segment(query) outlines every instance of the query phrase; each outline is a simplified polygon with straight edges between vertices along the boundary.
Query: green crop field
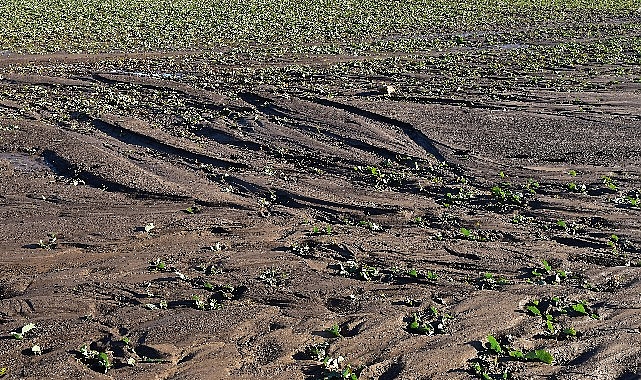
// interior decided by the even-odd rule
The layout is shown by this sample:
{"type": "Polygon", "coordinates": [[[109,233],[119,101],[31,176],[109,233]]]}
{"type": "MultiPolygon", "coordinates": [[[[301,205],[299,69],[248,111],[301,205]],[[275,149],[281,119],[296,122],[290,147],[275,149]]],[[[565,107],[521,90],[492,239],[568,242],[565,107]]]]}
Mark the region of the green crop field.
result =
{"type": "Polygon", "coordinates": [[[336,44],[355,51],[367,51],[426,48],[437,48],[443,44],[433,42],[444,39],[452,43],[462,42],[461,36],[480,35],[491,42],[506,43],[546,36],[551,33],[565,39],[616,36],[620,30],[639,29],[641,1],[602,1],[568,0],[527,1],[519,0],[490,1],[378,0],[316,0],[302,1],[258,0],[195,1],[189,0],[5,0],[0,5],[0,50],[33,53],[56,52],[82,52],[208,50],[231,46],[256,45],[277,50],[313,51],[333,52],[332,48],[318,48],[317,44],[336,44]],[[604,17],[621,19],[619,24],[600,25],[604,17]]]}

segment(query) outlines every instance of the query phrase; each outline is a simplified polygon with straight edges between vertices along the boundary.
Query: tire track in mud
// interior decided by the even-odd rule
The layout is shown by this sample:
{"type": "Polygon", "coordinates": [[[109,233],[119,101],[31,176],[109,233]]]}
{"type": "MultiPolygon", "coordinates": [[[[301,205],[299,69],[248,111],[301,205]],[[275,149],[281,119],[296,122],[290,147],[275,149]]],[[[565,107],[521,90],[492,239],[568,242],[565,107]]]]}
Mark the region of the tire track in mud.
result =
{"type": "MultiPolygon", "coordinates": [[[[258,90],[237,89],[238,99],[229,99],[178,81],[100,73],[84,83],[133,97],[144,108],[151,99],[162,99],[163,92],[177,94],[190,111],[214,114],[209,120],[187,124],[188,134],[155,113],[104,112],[74,109],[90,134],[77,133],[41,113],[42,122],[21,124],[22,130],[2,132],[1,150],[16,152],[31,147],[64,177],[84,179],[87,184],[126,195],[111,199],[102,192],[54,180],[42,189],[30,171],[2,177],[10,203],[2,205],[8,234],[30,225],[51,230],[51,218],[88,224],[72,240],[92,243],[88,246],[62,241],[54,251],[60,262],[46,261],[54,269],[43,275],[27,268],[44,257],[40,250],[11,247],[12,265],[5,270],[39,275],[35,290],[41,295],[30,309],[15,306],[22,294],[4,302],[12,311],[9,332],[30,316],[53,327],[56,319],[70,318],[77,334],[70,338],[67,330],[44,327],[38,338],[46,342],[69,342],[59,349],[63,358],[89,340],[116,347],[120,335],[130,337],[135,347],[164,347],[172,363],[116,368],[113,373],[128,379],[144,376],[193,376],[297,378],[318,374],[320,368],[303,354],[308,344],[330,341],[330,355],[346,355],[350,363],[367,365],[364,378],[468,378],[467,360],[474,357],[488,334],[516,334],[533,347],[553,347],[560,363],[546,368],[529,362],[523,376],[535,373],[572,377],[571,371],[586,363],[592,372],[605,362],[613,377],[625,372],[618,360],[634,362],[635,346],[613,355],[619,346],[603,331],[596,337],[594,325],[617,329],[626,323],[638,324],[634,292],[639,282],[632,266],[625,272],[624,287],[601,293],[569,284],[528,284],[525,280],[542,259],[554,259],[554,266],[578,272],[591,267],[598,276],[617,275],[621,269],[610,266],[624,263],[603,251],[609,234],[598,235],[582,246],[588,235],[566,236],[553,228],[557,220],[604,213],[617,222],[606,227],[631,240],[637,240],[635,209],[610,206],[607,193],[589,198],[564,198],[564,167],[560,167],[555,190],[536,197],[556,200],[532,205],[499,208],[489,190],[498,181],[489,160],[471,163],[481,169],[467,183],[456,182],[457,169],[411,171],[412,180],[428,182],[425,190],[416,185],[377,187],[369,173],[354,172],[353,165],[375,165],[404,155],[425,166],[445,161],[451,150],[444,141],[428,137],[417,115],[390,112],[405,106],[384,98],[365,102],[356,98],[325,99],[306,96],[277,97],[258,90]],[[604,320],[576,322],[584,336],[572,342],[532,337],[539,332],[520,305],[543,294],[569,295],[597,301],[604,320]],[[451,334],[424,336],[408,332],[406,319],[432,305],[455,316],[451,334]],[[221,309],[199,310],[193,296],[209,297],[212,287],[229,285],[248,291],[242,300],[224,300],[221,309]],[[395,277],[393,281],[366,280],[339,270],[351,259],[395,277]],[[507,276],[512,283],[497,290],[479,289],[477,277],[489,272],[507,276]],[[438,204],[447,192],[464,187],[477,197],[446,206],[438,204]],[[468,239],[459,231],[509,231],[492,240],[468,239]],[[52,193],[65,193],[65,202],[41,202],[20,210],[21,198],[33,203],[41,193],[54,200],[52,193]],[[129,202],[104,224],[92,220],[124,199],[129,202]],[[345,328],[343,339],[326,338],[325,329],[335,324],[345,328]],[[97,199],[84,209],[73,208],[77,194],[97,199]],[[407,271],[436,271],[439,279],[413,278],[407,271]],[[56,310],[56,303],[83,304],[70,311],[56,310]],[[95,316],[80,320],[86,302],[95,316]],[[167,270],[149,268],[158,259],[167,264],[167,270]],[[156,231],[144,232],[140,228],[153,221],[156,231]],[[526,218],[518,225],[510,220],[521,212],[526,218]],[[116,239],[101,235],[102,231],[119,231],[116,239]],[[25,181],[23,187],[5,185],[5,181],[25,181]],[[45,220],[37,208],[47,209],[51,217],[45,220]],[[191,214],[184,209],[195,204],[201,209],[191,214]],[[234,188],[230,194],[220,190],[223,184],[234,188]],[[167,301],[168,311],[157,307],[161,300],[167,301]],[[83,259],[69,258],[70,248],[83,259]],[[155,118],[161,120],[157,129],[150,127],[155,118]]],[[[70,97],[76,94],[78,82],[51,81],[70,97]]],[[[2,340],[0,352],[16,361],[23,360],[8,341],[2,340]]],[[[525,178],[536,171],[521,169],[514,178],[525,178]]],[[[69,364],[63,360],[46,368],[62,369],[69,364]]],[[[76,371],[85,375],[94,373],[78,363],[76,371]]],[[[393,170],[412,168],[401,161],[393,170]]],[[[638,185],[638,177],[624,184],[630,187],[638,185]]]]}
{"type": "MultiPolygon", "coordinates": [[[[278,103],[272,99],[253,93],[244,92],[239,94],[240,98],[256,107],[263,113],[267,115],[289,120],[287,124],[288,127],[305,131],[311,133],[315,132],[320,133],[331,140],[346,144],[351,147],[373,155],[380,156],[384,159],[394,160],[401,154],[381,145],[377,146],[357,137],[351,137],[340,133],[340,128],[335,128],[336,126],[329,121],[312,118],[302,110],[294,110],[278,103]],[[325,127],[321,130],[318,124],[322,124],[325,127]],[[337,129],[337,132],[333,132],[332,129],[337,129]]],[[[346,163],[347,166],[358,164],[357,161],[352,160],[346,163]]]]}
{"type": "Polygon", "coordinates": [[[154,150],[167,155],[195,162],[198,162],[224,169],[237,168],[247,168],[246,164],[215,158],[201,153],[197,153],[187,149],[174,146],[150,135],[135,131],[122,123],[113,123],[101,118],[93,118],[86,116],[91,125],[105,134],[130,146],[138,146],[154,150]]]}
{"type": "Polygon", "coordinates": [[[376,121],[382,122],[386,124],[400,128],[414,143],[441,162],[445,162],[446,161],[444,157],[436,147],[433,141],[424,134],[409,123],[398,120],[370,111],[351,105],[327,99],[311,98],[307,98],[305,99],[322,105],[343,110],[350,113],[358,115],[362,117],[376,121]]]}

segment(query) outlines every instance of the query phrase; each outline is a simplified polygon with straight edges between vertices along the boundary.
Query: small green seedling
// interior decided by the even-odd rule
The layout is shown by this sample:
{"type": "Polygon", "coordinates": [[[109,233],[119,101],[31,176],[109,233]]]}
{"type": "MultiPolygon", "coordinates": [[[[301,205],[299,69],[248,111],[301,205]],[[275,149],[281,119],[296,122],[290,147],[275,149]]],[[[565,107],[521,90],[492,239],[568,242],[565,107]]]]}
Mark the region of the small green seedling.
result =
{"type": "Polygon", "coordinates": [[[478,354],[477,358],[471,360],[471,370],[474,375],[481,379],[489,380],[501,378],[506,379],[512,378],[510,372],[514,367],[510,362],[515,360],[518,361],[539,361],[551,364],[554,359],[550,353],[544,350],[535,350],[526,354],[520,350],[512,348],[512,336],[507,336],[497,339],[491,335],[487,335],[487,343],[483,344],[483,348],[478,354]]]}
{"type": "Polygon", "coordinates": [[[94,350],[91,350],[87,344],[85,344],[79,348],[79,352],[81,356],[81,359],[85,360],[85,362],[94,363],[104,370],[105,374],[112,366],[109,357],[107,353],[94,350]]]}
{"type": "Polygon", "coordinates": [[[491,350],[495,352],[496,354],[500,354],[503,353],[503,350],[501,346],[497,340],[491,335],[488,335],[487,338],[491,350]]]}
{"type": "Polygon", "coordinates": [[[305,351],[309,356],[313,360],[317,360],[315,361],[322,362],[327,356],[327,351],[330,343],[326,342],[319,343],[313,344],[307,347],[305,351]]]}
{"type": "Polygon", "coordinates": [[[199,310],[205,310],[205,303],[201,296],[197,295],[192,295],[191,299],[194,303],[194,307],[199,310]]]}
{"type": "Polygon", "coordinates": [[[431,280],[429,281],[434,281],[438,280],[438,274],[434,271],[429,271],[429,269],[426,273],[426,279],[431,280]]]}
{"type": "Polygon", "coordinates": [[[168,270],[166,263],[159,258],[157,258],[157,259],[151,262],[150,263],[149,270],[154,271],[164,271],[168,270]]]}
{"type": "Polygon", "coordinates": [[[183,210],[185,213],[190,214],[196,214],[201,212],[202,211],[200,208],[200,207],[193,205],[195,206],[191,206],[183,210]]]}
{"type": "Polygon", "coordinates": [[[312,231],[309,233],[312,235],[324,235],[322,234],[331,235],[332,233],[332,227],[331,225],[327,225],[324,229],[317,226],[313,226],[312,231]]]}
{"type": "Polygon", "coordinates": [[[16,332],[16,331],[10,333],[13,338],[19,340],[20,340],[24,339],[24,335],[34,329],[37,326],[33,323],[28,323],[22,327],[20,331],[16,332]]]}
{"type": "Polygon", "coordinates": [[[585,308],[585,304],[581,303],[577,303],[570,306],[576,312],[583,315],[587,315],[588,314],[585,308]]]}
{"type": "Polygon", "coordinates": [[[289,274],[281,270],[272,268],[264,272],[259,276],[259,280],[264,283],[272,287],[277,287],[285,285],[289,280],[289,274]]]}
{"type": "Polygon", "coordinates": [[[605,186],[607,190],[614,192],[618,191],[618,187],[616,183],[611,177],[607,176],[603,176],[602,179],[605,186]]]}
{"type": "Polygon", "coordinates": [[[459,232],[462,238],[467,240],[483,242],[488,240],[484,237],[478,235],[480,234],[475,233],[471,230],[466,228],[460,228],[459,232]]]}
{"type": "Polygon", "coordinates": [[[378,268],[362,263],[353,260],[349,260],[344,263],[339,263],[339,274],[346,277],[356,278],[361,280],[368,281],[381,278],[381,274],[378,268]]]}
{"type": "Polygon", "coordinates": [[[611,249],[613,251],[611,252],[616,254],[619,253],[619,238],[617,235],[613,234],[612,234],[606,243],[611,249]]]}
{"type": "Polygon", "coordinates": [[[480,274],[479,278],[476,279],[477,286],[481,289],[495,290],[499,287],[509,284],[508,280],[502,276],[495,276],[494,274],[487,272],[480,274]]]}
{"type": "Polygon", "coordinates": [[[525,190],[529,193],[532,194],[536,194],[536,192],[540,187],[540,186],[539,182],[536,181],[531,178],[529,178],[528,181],[525,186],[525,190]]]}
{"type": "Polygon", "coordinates": [[[325,370],[323,374],[323,380],[358,380],[362,368],[353,369],[350,364],[343,365],[341,364],[344,360],[344,357],[340,356],[336,358],[333,358],[327,355],[323,360],[322,364],[323,364],[325,370]]]}
{"type": "Polygon", "coordinates": [[[590,316],[592,318],[599,319],[598,315],[591,313],[590,308],[586,303],[581,301],[577,302],[570,302],[559,297],[552,297],[542,300],[531,300],[525,307],[529,314],[541,318],[545,325],[548,335],[561,339],[566,339],[576,337],[580,334],[569,326],[557,326],[558,321],[557,318],[561,317],[565,318],[570,317],[590,316]]]}
{"type": "Polygon", "coordinates": [[[145,225],[144,230],[147,233],[151,233],[155,228],[155,227],[154,223],[149,223],[145,225]]]}
{"type": "Polygon", "coordinates": [[[361,220],[358,224],[360,226],[368,229],[371,231],[375,232],[379,231],[383,231],[383,227],[376,223],[369,221],[365,220],[361,220]]]}
{"type": "Polygon", "coordinates": [[[548,351],[544,350],[534,350],[525,355],[525,359],[532,361],[539,361],[547,364],[551,364],[554,360],[554,358],[548,351]]]}
{"type": "Polygon", "coordinates": [[[414,313],[408,318],[407,330],[413,334],[427,335],[444,334],[448,330],[450,323],[453,318],[452,316],[445,313],[440,313],[435,306],[431,306],[430,308],[420,312],[414,313]]]}
{"type": "Polygon", "coordinates": [[[550,264],[545,260],[541,260],[542,268],[536,268],[531,270],[531,278],[526,281],[530,283],[534,282],[541,285],[550,284],[559,284],[564,281],[567,280],[571,273],[567,271],[558,269],[554,270],[550,264]]]}
{"type": "Polygon", "coordinates": [[[421,305],[422,304],[422,300],[418,299],[410,298],[412,297],[407,297],[403,302],[404,305],[410,307],[416,307],[421,305]]]}
{"type": "Polygon", "coordinates": [[[335,324],[325,330],[332,335],[334,337],[340,338],[342,337],[341,333],[341,329],[339,325],[337,324],[335,324]]]}
{"type": "Polygon", "coordinates": [[[524,195],[520,192],[511,190],[497,185],[497,186],[492,187],[491,192],[492,194],[500,203],[508,205],[509,204],[519,206],[523,206],[526,202],[524,195]]]}
{"type": "Polygon", "coordinates": [[[58,239],[55,233],[49,233],[48,236],[48,240],[46,241],[40,240],[38,244],[39,247],[46,250],[51,250],[56,248],[58,239]]]}
{"type": "Polygon", "coordinates": [[[518,213],[515,213],[510,220],[511,223],[514,224],[520,224],[526,221],[527,220],[526,217],[518,213]]]}
{"type": "Polygon", "coordinates": [[[421,279],[425,279],[429,281],[436,281],[438,278],[438,274],[434,271],[429,270],[425,271],[420,271],[416,269],[412,268],[407,271],[407,276],[413,279],[419,280],[421,279]]]}
{"type": "MultiPolygon", "coordinates": [[[[532,314],[532,315],[541,317],[542,315],[541,311],[540,311],[536,305],[530,305],[525,308],[532,314]]],[[[535,302],[538,304],[538,302],[536,301],[532,301],[535,302]]]]}
{"type": "Polygon", "coordinates": [[[636,208],[640,208],[641,206],[641,196],[640,198],[638,194],[635,196],[626,196],[625,199],[631,207],[636,208]]]}
{"type": "Polygon", "coordinates": [[[217,310],[222,308],[222,304],[220,303],[213,297],[206,298],[202,296],[198,295],[191,295],[191,299],[194,303],[194,308],[200,310],[217,310]]]}
{"type": "Polygon", "coordinates": [[[587,189],[587,186],[584,184],[579,184],[572,182],[567,185],[569,191],[576,193],[585,193],[587,189]]]}
{"type": "Polygon", "coordinates": [[[42,351],[39,345],[35,345],[31,347],[31,351],[33,355],[41,355],[42,353],[42,351]]]}

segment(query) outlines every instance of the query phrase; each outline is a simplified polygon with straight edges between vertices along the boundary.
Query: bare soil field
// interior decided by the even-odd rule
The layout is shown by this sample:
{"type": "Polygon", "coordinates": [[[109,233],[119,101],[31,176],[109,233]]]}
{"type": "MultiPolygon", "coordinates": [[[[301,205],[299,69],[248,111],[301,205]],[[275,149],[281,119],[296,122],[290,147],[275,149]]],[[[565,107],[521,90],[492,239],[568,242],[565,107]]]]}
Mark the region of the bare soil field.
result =
{"type": "Polygon", "coordinates": [[[490,39],[486,33],[452,35],[452,43],[440,49],[344,51],[264,54],[259,46],[239,52],[230,47],[204,51],[98,52],[33,54],[5,51],[0,63],[0,377],[41,379],[102,378],[133,379],[636,379],[641,377],[641,82],[639,29],[618,27],[639,19],[638,12],[625,17],[586,18],[597,32],[569,42],[539,34],[508,43],[490,39]],[[637,43],[605,52],[594,47],[606,40],[598,32],[613,29],[618,39],[637,43]]]}

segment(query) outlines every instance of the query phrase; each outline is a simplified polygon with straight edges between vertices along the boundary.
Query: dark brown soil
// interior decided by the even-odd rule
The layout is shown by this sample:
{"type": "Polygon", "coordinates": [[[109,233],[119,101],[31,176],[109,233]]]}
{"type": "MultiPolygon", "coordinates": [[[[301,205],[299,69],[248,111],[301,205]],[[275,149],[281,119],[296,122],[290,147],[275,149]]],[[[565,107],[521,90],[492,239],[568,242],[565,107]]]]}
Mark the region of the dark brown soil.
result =
{"type": "MultiPolygon", "coordinates": [[[[0,367],[7,367],[9,378],[103,378],[101,368],[77,352],[83,344],[108,353],[114,367],[104,376],[127,379],[289,379],[322,378],[323,367],[308,356],[306,346],[330,341],[329,354],[362,369],[361,379],[472,379],[471,362],[486,355],[486,336],[513,337],[515,349],[547,349],[555,358],[553,365],[515,361],[505,364],[517,379],[632,379],[641,376],[640,343],[641,241],[640,210],[632,204],[641,187],[641,85],[630,82],[572,90],[529,88],[495,97],[463,88],[455,93],[424,95],[401,77],[338,75],[328,69],[341,62],[368,62],[358,58],[289,58],[263,66],[258,63],[227,64],[210,62],[204,54],[175,55],[14,57],[0,64],[0,329],[0,367]],[[527,302],[554,295],[571,302],[585,301],[594,317],[559,315],[555,326],[576,328],[580,336],[568,339],[549,333],[543,321],[525,311],[527,302]],[[444,334],[422,335],[408,331],[408,317],[431,306],[454,317],[444,334]],[[569,276],[543,285],[530,273],[545,260],[569,276]],[[506,277],[508,283],[489,290],[479,279],[487,272],[506,277]],[[264,67],[284,68],[278,81],[256,77],[264,67]],[[491,192],[498,185],[522,197],[502,200],[491,192]],[[20,341],[9,336],[29,322],[37,326],[20,341]],[[215,301],[213,310],[199,310],[195,298],[215,301]],[[286,69],[297,65],[310,68],[311,79],[286,69]],[[324,330],[338,323],[344,337],[335,339],[324,330]],[[388,95],[380,88],[383,83],[394,84],[396,91],[388,95]],[[613,179],[618,189],[608,190],[602,176],[613,179]],[[30,353],[33,345],[41,346],[41,356],[30,353]],[[352,260],[361,269],[348,273],[352,260]],[[153,268],[159,259],[166,267],[153,268]]],[[[500,79],[482,78],[485,84],[499,83],[500,79]]]]}

